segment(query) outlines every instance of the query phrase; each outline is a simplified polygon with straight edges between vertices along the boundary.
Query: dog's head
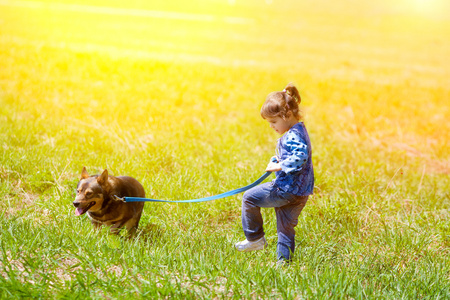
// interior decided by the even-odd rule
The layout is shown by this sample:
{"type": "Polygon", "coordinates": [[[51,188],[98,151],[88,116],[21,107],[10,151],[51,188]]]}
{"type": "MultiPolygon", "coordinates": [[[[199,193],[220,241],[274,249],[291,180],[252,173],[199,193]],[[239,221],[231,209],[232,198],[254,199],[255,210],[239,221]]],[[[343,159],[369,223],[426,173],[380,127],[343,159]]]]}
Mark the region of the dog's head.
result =
{"type": "Polygon", "coordinates": [[[87,171],[85,167],[83,167],[80,179],[77,186],[76,195],[75,199],[73,202],[73,204],[76,209],[74,214],[78,216],[82,215],[88,211],[94,212],[100,210],[102,206],[104,199],[104,191],[108,190],[109,185],[108,182],[108,173],[106,169],[104,171],[100,176],[96,175],[90,176],[87,171]]]}

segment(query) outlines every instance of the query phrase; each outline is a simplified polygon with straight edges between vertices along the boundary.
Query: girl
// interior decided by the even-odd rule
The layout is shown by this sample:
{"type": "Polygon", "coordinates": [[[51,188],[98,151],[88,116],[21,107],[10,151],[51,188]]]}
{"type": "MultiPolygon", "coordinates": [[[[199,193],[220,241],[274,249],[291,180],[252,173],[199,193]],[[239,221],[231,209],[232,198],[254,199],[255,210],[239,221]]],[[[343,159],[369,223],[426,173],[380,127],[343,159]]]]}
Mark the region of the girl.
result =
{"type": "Polygon", "coordinates": [[[276,212],[278,240],[277,249],[277,257],[280,263],[289,262],[295,249],[295,227],[298,222],[298,217],[306,203],[309,195],[313,194],[314,176],[311,155],[311,144],[305,125],[300,121],[299,106],[301,100],[298,90],[294,85],[288,84],[282,92],[274,92],[268,95],[261,109],[261,116],[270,123],[271,128],[283,136],[278,141],[277,154],[268,165],[266,171],[276,172],[276,178],[271,182],[264,183],[249,190],[244,194],[242,204],[242,223],[246,240],[236,243],[235,247],[240,251],[249,251],[260,250],[266,247],[267,243],[264,236],[263,221],[260,210],[261,207],[274,207],[276,212]]]}

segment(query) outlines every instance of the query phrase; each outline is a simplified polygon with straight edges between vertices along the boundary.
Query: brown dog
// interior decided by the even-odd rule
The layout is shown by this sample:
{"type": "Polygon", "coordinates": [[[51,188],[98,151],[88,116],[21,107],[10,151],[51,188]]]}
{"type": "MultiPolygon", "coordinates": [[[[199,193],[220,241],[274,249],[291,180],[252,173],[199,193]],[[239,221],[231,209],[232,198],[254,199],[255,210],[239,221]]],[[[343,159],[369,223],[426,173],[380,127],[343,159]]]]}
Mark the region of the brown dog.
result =
{"type": "Polygon", "coordinates": [[[133,235],[137,229],[144,205],[144,202],[136,202],[126,203],[119,200],[115,200],[114,196],[123,197],[145,197],[145,192],[143,186],[134,178],[127,176],[120,176],[116,177],[109,175],[107,169],[100,175],[89,175],[84,166],[77,187],[77,194],[73,205],[76,207],[75,214],[79,216],[87,212],[92,224],[97,228],[102,225],[111,226],[111,232],[117,233],[121,227],[125,227],[130,235],[133,235]]]}

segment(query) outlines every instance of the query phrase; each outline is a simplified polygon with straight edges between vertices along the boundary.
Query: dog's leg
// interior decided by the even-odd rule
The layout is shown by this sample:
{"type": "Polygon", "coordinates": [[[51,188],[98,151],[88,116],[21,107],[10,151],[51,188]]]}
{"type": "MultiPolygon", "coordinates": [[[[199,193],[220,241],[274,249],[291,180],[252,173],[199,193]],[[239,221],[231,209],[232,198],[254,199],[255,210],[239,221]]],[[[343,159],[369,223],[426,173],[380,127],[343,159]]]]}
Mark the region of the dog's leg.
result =
{"type": "Polygon", "coordinates": [[[138,221],[137,223],[136,218],[132,218],[126,221],[124,225],[125,226],[128,233],[128,237],[133,237],[136,233],[138,226],[138,221]]]}
{"type": "Polygon", "coordinates": [[[123,225],[123,222],[118,222],[114,224],[110,227],[110,232],[113,234],[119,234],[120,230],[120,229],[123,225]]]}
{"type": "Polygon", "coordinates": [[[102,225],[103,224],[93,219],[91,219],[91,223],[94,227],[94,229],[99,230],[102,225]]]}
{"type": "Polygon", "coordinates": [[[143,202],[141,207],[135,208],[138,211],[133,218],[132,218],[125,224],[126,226],[130,237],[134,236],[136,233],[139,223],[142,213],[142,211],[144,204],[143,202]]]}
{"type": "Polygon", "coordinates": [[[127,227],[128,235],[130,238],[135,236],[137,230],[137,226],[134,226],[129,229],[127,227]]]}

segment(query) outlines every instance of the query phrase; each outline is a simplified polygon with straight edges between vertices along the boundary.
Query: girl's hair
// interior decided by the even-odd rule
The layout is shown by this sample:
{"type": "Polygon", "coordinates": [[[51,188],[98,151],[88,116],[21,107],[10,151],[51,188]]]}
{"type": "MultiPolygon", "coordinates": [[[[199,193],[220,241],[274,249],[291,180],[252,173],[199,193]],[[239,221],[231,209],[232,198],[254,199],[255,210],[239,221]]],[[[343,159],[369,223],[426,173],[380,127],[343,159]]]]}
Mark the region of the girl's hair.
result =
{"type": "Polygon", "coordinates": [[[300,114],[299,105],[301,101],[300,95],[296,87],[291,83],[289,83],[282,92],[273,92],[268,95],[261,109],[261,115],[263,119],[270,118],[280,117],[284,119],[287,117],[288,112],[292,113],[296,119],[300,120],[300,114]]]}

